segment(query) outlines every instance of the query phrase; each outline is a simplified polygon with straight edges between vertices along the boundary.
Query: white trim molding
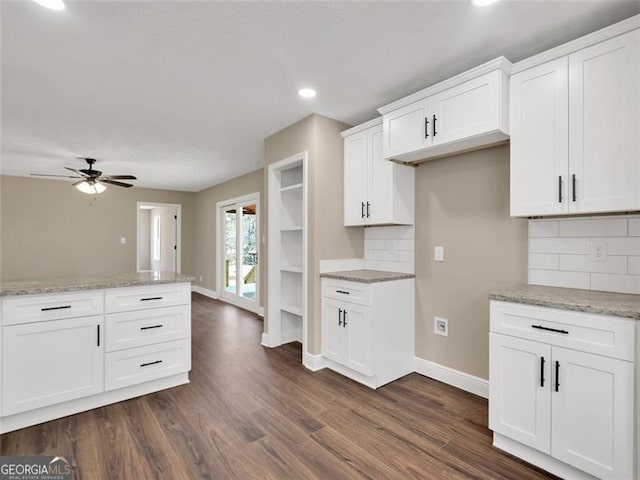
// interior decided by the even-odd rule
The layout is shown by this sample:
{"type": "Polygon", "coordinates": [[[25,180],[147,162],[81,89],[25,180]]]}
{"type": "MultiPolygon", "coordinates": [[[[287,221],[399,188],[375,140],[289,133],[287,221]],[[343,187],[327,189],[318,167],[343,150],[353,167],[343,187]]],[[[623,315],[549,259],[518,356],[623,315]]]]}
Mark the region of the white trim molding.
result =
{"type": "Polygon", "coordinates": [[[315,355],[305,352],[303,356],[303,364],[309,371],[315,372],[323,369],[327,367],[326,359],[320,354],[315,355]]]}
{"type": "Polygon", "coordinates": [[[341,136],[344,138],[351,135],[358,133],[367,129],[378,125],[382,125],[382,117],[380,116],[373,119],[341,132],[341,136]]]}
{"type": "Polygon", "coordinates": [[[274,342],[269,334],[265,332],[263,332],[261,338],[261,345],[268,348],[275,348],[281,346],[281,344],[274,342]]]}
{"type": "Polygon", "coordinates": [[[489,397],[489,381],[458,370],[453,369],[419,357],[414,357],[414,369],[416,373],[429,377],[460,389],[488,399],[489,397]]]}
{"type": "Polygon", "coordinates": [[[138,201],[136,205],[136,271],[139,272],[143,271],[140,267],[140,251],[139,247],[140,227],[140,214],[141,206],[163,207],[176,208],[176,263],[175,265],[176,273],[181,273],[182,255],[182,204],[161,203],[138,201]]]}
{"type": "Polygon", "coordinates": [[[219,299],[219,296],[217,292],[213,290],[208,289],[204,287],[192,284],[192,292],[194,292],[213,299],[219,299]]]}

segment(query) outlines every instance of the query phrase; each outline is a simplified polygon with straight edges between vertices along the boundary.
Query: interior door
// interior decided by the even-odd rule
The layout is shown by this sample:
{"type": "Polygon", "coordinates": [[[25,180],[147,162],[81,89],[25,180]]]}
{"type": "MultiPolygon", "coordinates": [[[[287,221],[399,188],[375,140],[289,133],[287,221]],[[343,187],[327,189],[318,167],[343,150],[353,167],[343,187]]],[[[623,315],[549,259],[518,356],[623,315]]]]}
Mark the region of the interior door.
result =
{"type": "Polygon", "coordinates": [[[370,153],[368,171],[368,199],[369,205],[366,206],[367,219],[367,223],[372,224],[386,223],[391,222],[393,215],[393,164],[390,160],[385,160],[382,150],[383,142],[383,128],[380,126],[371,130],[368,139],[370,153]]]}
{"type": "Polygon", "coordinates": [[[633,418],[633,363],[561,348],[553,346],[553,363],[554,377],[552,399],[552,456],[600,478],[624,479],[633,477],[634,445],[633,437],[634,425],[626,419],[633,418]]]}
{"type": "Polygon", "coordinates": [[[569,171],[572,183],[575,174],[575,200],[570,201],[569,210],[576,213],[606,211],[635,210],[638,206],[640,140],[640,29],[578,51],[569,56],[569,140],[569,171]]]}
{"type": "Polygon", "coordinates": [[[551,405],[550,390],[551,378],[550,373],[551,349],[549,345],[499,334],[490,333],[490,380],[489,429],[502,434],[547,454],[551,453],[551,405]]]}

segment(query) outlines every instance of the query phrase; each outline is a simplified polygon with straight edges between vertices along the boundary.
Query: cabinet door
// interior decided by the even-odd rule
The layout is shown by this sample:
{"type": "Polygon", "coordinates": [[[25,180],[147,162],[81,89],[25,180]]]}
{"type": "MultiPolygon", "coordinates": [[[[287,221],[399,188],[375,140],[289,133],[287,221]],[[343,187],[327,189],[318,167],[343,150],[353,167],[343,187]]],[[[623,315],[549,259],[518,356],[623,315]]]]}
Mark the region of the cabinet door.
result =
{"type": "Polygon", "coordinates": [[[557,378],[554,373],[552,399],[552,456],[599,478],[620,479],[633,478],[633,436],[634,422],[629,420],[633,418],[633,363],[556,347],[553,347],[553,371],[558,361],[557,378]]]}
{"type": "Polygon", "coordinates": [[[390,160],[385,160],[382,152],[383,138],[383,132],[382,125],[370,130],[369,141],[369,150],[370,152],[368,174],[368,193],[367,224],[374,224],[393,223],[393,211],[394,165],[390,160]]]}
{"type": "Polygon", "coordinates": [[[322,309],[322,352],[323,356],[339,363],[346,365],[346,335],[344,327],[342,325],[342,313],[344,309],[342,303],[331,299],[323,298],[322,301],[323,306],[322,309]]]}
{"type": "Polygon", "coordinates": [[[571,176],[575,175],[575,201],[570,202],[569,210],[575,213],[623,210],[634,210],[638,208],[638,179],[640,156],[640,30],[636,30],[569,55],[569,126],[569,172],[571,176]]]}
{"type": "Polygon", "coordinates": [[[103,371],[104,360],[103,343],[98,330],[102,328],[102,316],[92,316],[63,320],[59,320],[3,327],[2,416],[10,415],[99,393],[104,390],[103,371]]]}
{"type": "Polygon", "coordinates": [[[511,134],[510,151],[510,159],[511,216],[545,215],[567,213],[569,201],[568,194],[568,57],[563,57],[512,76],[510,86],[510,130],[511,134]]]}
{"type": "Polygon", "coordinates": [[[369,152],[369,136],[367,130],[344,138],[344,226],[364,225],[365,221],[365,215],[364,206],[367,200],[367,175],[369,152]]]}
{"type": "Polygon", "coordinates": [[[432,110],[431,115],[433,139],[433,145],[455,141],[500,128],[498,111],[501,104],[499,86],[501,71],[495,71],[464,83],[458,86],[446,90],[432,97],[432,110]]]}
{"type": "Polygon", "coordinates": [[[345,365],[365,375],[373,375],[373,370],[371,348],[371,320],[369,308],[353,304],[343,304],[343,316],[344,322],[343,327],[345,331],[346,341],[346,361],[345,365]]]}
{"type": "Polygon", "coordinates": [[[499,433],[545,453],[549,454],[551,449],[551,415],[550,382],[551,346],[544,344],[498,334],[490,333],[490,386],[489,409],[489,428],[495,432],[499,433]]]}
{"type": "Polygon", "coordinates": [[[432,140],[431,124],[425,122],[431,122],[430,99],[418,101],[383,115],[383,121],[384,137],[383,150],[384,158],[391,159],[401,155],[421,149],[431,144],[432,140]]]}

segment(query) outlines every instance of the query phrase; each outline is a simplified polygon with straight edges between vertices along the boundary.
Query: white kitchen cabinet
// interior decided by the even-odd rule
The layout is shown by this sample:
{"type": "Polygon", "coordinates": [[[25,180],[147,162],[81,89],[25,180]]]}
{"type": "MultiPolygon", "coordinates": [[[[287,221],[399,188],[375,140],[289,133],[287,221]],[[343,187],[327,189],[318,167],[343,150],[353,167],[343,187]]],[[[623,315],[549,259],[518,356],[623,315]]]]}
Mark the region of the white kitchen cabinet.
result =
{"type": "Polygon", "coordinates": [[[511,140],[510,147],[511,169],[510,174],[511,196],[511,216],[549,215],[567,213],[569,203],[567,194],[568,190],[568,59],[564,57],[511,76],[510,97],[511,140]]]}
{"type": "Polygon", "coordinates": [[[102,321],[102,315],[7,326],[3,329],[2,416],[11,415],[99,393],[104,390],[104,355],[102,321]]]}
{"type": "Polygon", "coordinates": [[[351,226],[395,224],[411,225],[414,221],[414,170],[410,167],[401,165],[385,160],[382,154],[383,133],[380,118],[343,132],[344,142],[344,226],[351,226]]]}
{"type": "Polygon", "coordinates": [[[414,279],[403,279],[369,284],[328,278],[322,278],[322,354],[328,368],[332,369],[372,388],[377,388],[413,371],[414,340],[414,279]]]}
{"type": "Polygon", "coordinates": [[[508,74],[510,70],[510,64],[503,56],[495,60],[379,109],[383,116],[383,158],[412,163],[412,162],[441,157],[502,142],[509,138],[508,105],[508,74]]]}
{"type": "Polygon", "coordinates": [[[640,30],[636,30],[569,55],[569,172],[573,186],[569,211],[573,213],[581,213],[634,210],[639,208],[640,133],[640,30]]]}
{"type": "Polygon", "coordinates": [[[588,474],[598,478],[619,479],[639,478],[634,473],[636,459],[634,411],[636,381],[634,377],[636,320],[558,310],[535,306],[491,301],[489,428],[494,431],[494,445],[558,475],[569,478],[584,478],[588,474]]]}
{"type": "Polygon", "coordinates": [[[511,216],[527,216],[590,213],[637,210],[640,206],[640,30],[634,30],[567,54],[515,74],[511,78],[511,216]]]}

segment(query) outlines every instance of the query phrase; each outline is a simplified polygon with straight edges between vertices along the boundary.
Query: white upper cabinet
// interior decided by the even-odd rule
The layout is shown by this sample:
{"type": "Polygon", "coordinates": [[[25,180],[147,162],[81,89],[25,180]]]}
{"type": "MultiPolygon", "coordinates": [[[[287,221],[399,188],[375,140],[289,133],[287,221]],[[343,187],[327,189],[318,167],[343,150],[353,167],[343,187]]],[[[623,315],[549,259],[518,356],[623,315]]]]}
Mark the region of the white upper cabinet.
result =
{"type": "Polygon", "coordinates": [[[577,213],[638,209],[638,175],[640,159],[640,30],[636,30],[569,55],[569,172],[573,184],[569,211],[577,213]]]}
{"type": "Polygon", "coordinates": [[[518,216],[562,214],[568,212],[568,173],[567,169],[568,157],[568,59],[564,57],[511,76],[510,101],[511,137],[510,151],[511,161],[511,215],[518,216]]]}
{"type": "Polygon", "coordinates": [[[640,203],[640,30],[633,30],[516,73],[511,78],[511,216],[527,216],[606,212],[639,210],[640,203]]]}
{"type": "Polygon", "coordinates": [[[383,148],[383,132],[380,118],[344,132],[344,226],[354,226],[395,224],[410,225],[414,220],[414,171],[412,167],[400,165],[384,159],[382,152],[383,148]]]}
{"type": "Polygon", "coordinates": [[[508,74],[511,65],[503,56],[495,60],[379,109],[383,116],[383,158],[411,163],[479,148],[504,141],[509,138],[508,131],[508,74]]]}

